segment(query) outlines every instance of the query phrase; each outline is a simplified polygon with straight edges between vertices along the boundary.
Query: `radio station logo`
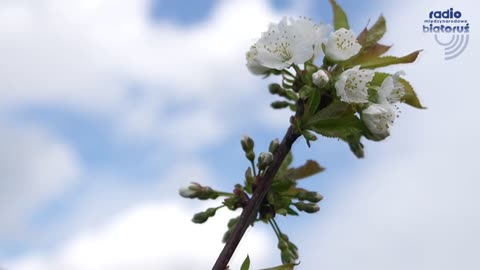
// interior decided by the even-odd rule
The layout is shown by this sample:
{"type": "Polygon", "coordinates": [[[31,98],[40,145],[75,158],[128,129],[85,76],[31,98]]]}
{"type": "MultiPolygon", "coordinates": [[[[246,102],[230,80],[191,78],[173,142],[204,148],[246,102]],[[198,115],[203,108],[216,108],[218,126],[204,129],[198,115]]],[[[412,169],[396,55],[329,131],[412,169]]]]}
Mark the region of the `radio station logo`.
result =
{"type": "Polygon", "coordinates": [[[425,19],[422,28],[424,33],[433,35],[436,42],[440,45],[444,47],[444,60],[450,60],[456,58],[464,52],[468,44],[469,40],[470,26],[468,20],[462,17],[462,12],[451,8],[443,11],[430,11],[428,14],[428,19],[425,19]]]}

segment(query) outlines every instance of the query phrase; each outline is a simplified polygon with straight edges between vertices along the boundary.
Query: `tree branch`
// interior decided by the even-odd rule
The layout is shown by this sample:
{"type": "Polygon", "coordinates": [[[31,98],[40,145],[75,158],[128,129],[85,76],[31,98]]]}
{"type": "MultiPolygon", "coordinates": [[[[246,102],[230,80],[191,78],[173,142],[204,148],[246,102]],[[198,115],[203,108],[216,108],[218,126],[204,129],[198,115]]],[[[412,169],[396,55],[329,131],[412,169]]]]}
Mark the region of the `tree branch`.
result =
{"type": "Polygon", "coordinates": [[[211,270],[225,270],[235,250],[247,229],[254,221],[261,205],[273,182],[274,178],[285,158],[291,149],[292,145],[300,135],[293,126],[290,126],[280,144],[274,152],[273,155],[273,159],[264,175],[260,180],[253,194],[251,199],[243,210],[241,214],[238,222],[227,241],[215,264],[211,270]]]}

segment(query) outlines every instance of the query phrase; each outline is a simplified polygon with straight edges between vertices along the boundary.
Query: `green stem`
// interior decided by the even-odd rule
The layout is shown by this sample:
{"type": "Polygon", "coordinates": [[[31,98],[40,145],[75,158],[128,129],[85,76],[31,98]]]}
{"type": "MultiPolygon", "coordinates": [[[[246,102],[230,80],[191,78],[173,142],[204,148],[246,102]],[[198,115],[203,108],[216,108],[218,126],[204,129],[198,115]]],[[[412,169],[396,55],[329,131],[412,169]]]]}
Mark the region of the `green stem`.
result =
{"type": "Polygon", "coordinates": [[[220,205],[222,206],[219,206],[215,208],[216,210],[216,211],[226,206],[224,205],[220,205]]]}
{"type": "Polygon", "coordinates": [[[280,235],[278,231],[277,230],[277,229],[272,221],[274,219],[270,219],[269,221],[269,225],[270,224],[278,239],[280,240],[280,235]]]}
{"type": "Polygon", "coordinates": [[[281,237],[282,233],[275,219],[272,219],[272,221],[276,228],[278,232],[279,237],[280,238],[278,239],[283,238],[281,237]]]}
{"type": "Polygon", "coordinates": [[[235,195],[233,193],[218,191],[213,191],[216,193],[220,196],[230,197],[235,195]]]}
{"type": "Polygon", "coordinates": [[[255,178],[257,176],[256,169],[255,165],[253,160],[250,161],[251,163],[254,176],[255,178]]]}

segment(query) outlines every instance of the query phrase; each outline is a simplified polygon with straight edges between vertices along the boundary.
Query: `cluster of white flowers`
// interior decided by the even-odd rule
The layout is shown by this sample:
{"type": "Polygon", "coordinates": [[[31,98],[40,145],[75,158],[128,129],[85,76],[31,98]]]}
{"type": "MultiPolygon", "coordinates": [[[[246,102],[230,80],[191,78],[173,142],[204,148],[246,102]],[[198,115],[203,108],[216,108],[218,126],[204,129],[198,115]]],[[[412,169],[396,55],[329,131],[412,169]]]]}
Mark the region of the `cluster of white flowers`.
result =
{"type": "MultiPolygon", "coordinates": [[[[330,25],[313,23],[311,19],[303,17],[296,19],[284,17],[278,24],[271,24],[266,32],[262,33],[260,38],[250,49],[247,54],[247,67],[254,75],[266,74],[270,69],[281,70],[289,68],[293,65],[300,65],[310,60],[318,58],[324,54],[330,64],[335,65],[350,59],[359,53],[362,47],[359,43],[354,32],[343,28],[333,31],[330,25]]],[[[389,136],[389,128],[393,123],[396,116],[393,104],[400,101],[405,91],[399,80],[400,72],[386,78],[378,89],[378,100],[374,103],[369,102],[369,84],[376,73],[370,69],[361,69],[359,65],[342,72],[335,80],[335,92],[341,101],[367,107],[361,111],[362,119],[369,130],[380,139],[389,136]]],[[[312,76],[312,83],[319,87],[324,87],[330,81],[330,73],[322,69],[318,69],[312,76]]]]}
{"type": "Polygon", "coordinates": [[[405,90],[403,86],[399,81],[399,76],[403,74],[403,72],[397,72],[392,76],[388,76],[383,82],[378,91],[378,96],[377,103],[372,103],[364,110],[362,112],[363,119],[365,124],[371,132],[380,138],[386,138],[389,134],[389,128],[394,122],[396,115],[393,104],[399,102],[405,93],[405,90]]]}
{"type": "Polygon", "coordinates": [[[404,72],[397,72],[392,76],[388,76],[382,83],[377,92],[377,103],[369,103],[368,84],[374,77],[374,71],[366,69],[360,69],[360,65],[343,72],[335,84],[336,92],[341,101],[349,103],[366,104],[368,103],[368,107],[362,111],[362,117],[365,124],[370,131],[379,138],[386,138],[389,134],[389,128],[394,122],[396,115],[393,104],[399,102],[405,93],[405,89],[399,81],[399,77],[404,72]]]}
{"type": "Polygon", "coordinates": [[[361,46],[357,41],[355,35],[351,30],[347,30],[342,28],[330,34],[332,27],[326,24],[314,24],[310,18],[302,17],[296,19],[284,17],[278,24],[271,24],[266,32],[262,33],[260,39],[255,43],[247,54],[247,68],[254,74],[262,74],[271,69],[281,70],[289,67],[293,64],[302,64],[311,59],[319,57],[323,55],[322,44],[325,45],[325,55],[332,61],[341,61],[346,60],[357,54],[360,50],[361,46]]]}

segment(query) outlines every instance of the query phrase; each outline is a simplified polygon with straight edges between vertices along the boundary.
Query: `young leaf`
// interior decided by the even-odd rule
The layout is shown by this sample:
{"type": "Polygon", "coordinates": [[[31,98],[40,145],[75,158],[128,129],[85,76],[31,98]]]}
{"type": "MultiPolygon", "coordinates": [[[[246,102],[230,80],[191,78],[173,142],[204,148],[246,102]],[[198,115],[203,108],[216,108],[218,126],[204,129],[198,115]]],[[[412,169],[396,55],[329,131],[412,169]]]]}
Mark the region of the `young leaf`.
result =
{"type": "Polygon", "coordinates": [[[276,176],[277,177],[279,177],[285,173],[292,162],[293,160],[293,155],[289,152],[282,163],[278,172],[276,176]]]}
{"type": "Polygon", "coordinates": [[[382,38],[386,31],[386,23],[385,19],[382,14],[380,16],[375,23],[367,32],[364,44],[360,44],[363,46],[367,48],[376,44],[382,38]]]}
{"type": "Polygon", "coordinates": [[[313,115],[316,111],[321,100],[321,94],[319,89],[314,88],[309,97],[306,106],[306,113],[309,115],[313,115]]]}
{"type": "MultiPolygon", "coordinates": [[[[405,95],[402,97],[401,101],[413,107],[421,109],[425,109],[425,108],[421,103],[416,94],[413,88],[410,83],[406,80],[402,78],[399,78],[399,82],[402,83],[403,86],[405,90],[405,95]]],[[[391,74],[380,72],[376,72],[375,75],[370,84],[376,86],[380,86],[386,77],[390,76],[391,74]]]]}
{"type": "Polygon", "coordinates": [[[346,69],[353,67],[357,65],[361,65],[363,63],[367,62],[371,59],[373,59],[377,58],[386,52],[391,48],[391,46],[380,44],[378,43],[366,49],[361,51],[358,55],[353,57],[341,65],[346,69]]]}
{"type": "Polygon", "coordinates": [[[318,112],[307,120],[304,126],[306,128],[307,128],[312,125],[316,125],[318,122],[322,122],[326,120],[329,120],[339,118],[343,116],[344,115],[352,113],[353,114],[351,107],[348,103],[342,102],[334,102],[336,103],[332,103],[318,112]]]}
{"type": "Polygon", "coordinates": [[[239,220],[239,216],[238,216],[235,218],[230,219],[227,225],[228,229],[227,230],[224,234],[222,240],[223,243],[227,243],[226,242],[230,236],[235,226],[238,222],[239,220]]]}
{"type": "Polygon", "coordinates": [[[240,270],[249,270],[250,266],[250,260],[248,254],[241,266],[240,270]]]}
{"type": "Polygon", "coordinates": [[[341,28],[350,29],[347,17],[343,9],[339,6],[335,0],[330,0],[330,4],[331,4],[333,10],[334,20],[334,29],[337,30],[341,28]]]}
{"type": "Polygon", "coordinates": [[[354,155],[358,158],[363,158],[364,156],[364,149],[363,145],[360,141],[360,137],[357,138],[359,139],[356,139],[349,141],[349,145],[350,149],[354,155]]]}
{"type": "Polygon", "coordinates": [[[326,169],[322,167],[315,161],[313,160],[307,160],[305,164],[299,167],[295,168],[291,168],[287,170],[287,175],[296,180],[306,178],[323,171],[326,169]]]}
{"type": "Polygon", "coordinates": [[[380,67],[383,67],[395,64],[411,63],[415,61],[418,55],[421,51],[422,50],[419,50],[402,57],[388,56],[372,58],[362,63],[361,66],[363,68],[367,68],[372,69],[380,67]]]}
{"type": "Polygon", "coordinates": [[[361,135],[361,120],[352,114],[353,115],[347,115],[340,118],[332,119],[327,119],[322,121],[318,121],[315,125],[309,127],[309,129],[317,133],[326,137],[334,138],[338,138],[348,142],[351,137],[356,137],[361,135]]]}
{"type": "Polygon", "coordinates": [[[405,94],[402,98],[401,101],[407,104],[416,108],[423,109],[425,109],[418,98],[413,88],[410,83],[406,80],[402,78],[399,78],[399,82],[403,84],[405,90],[405,94]]]}

